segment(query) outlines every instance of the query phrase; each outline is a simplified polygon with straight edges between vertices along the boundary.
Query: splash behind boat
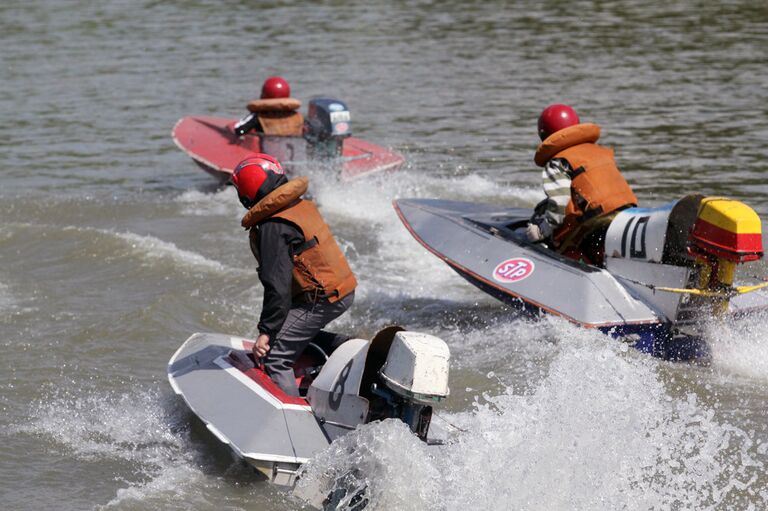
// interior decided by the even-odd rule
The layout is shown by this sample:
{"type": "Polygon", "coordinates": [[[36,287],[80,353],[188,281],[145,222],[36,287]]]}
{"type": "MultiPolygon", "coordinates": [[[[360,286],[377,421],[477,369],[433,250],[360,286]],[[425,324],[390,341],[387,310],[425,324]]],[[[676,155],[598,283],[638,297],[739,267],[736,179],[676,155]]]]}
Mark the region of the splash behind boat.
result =
{"type": "Polygon", "coordinates": [[[177,122],[172,131],[172,137],[177,146],[188,155],[204,170],[221,182],[227,182],[239,162],[255,153],[264,152],[277,158],[289,174],[301,173],[306,167],[319,165],[337,171],[341,180],[352,180],[382,172],[398,170],[404,162],[402,155],[367,141],[351,136],[349,110],[344,102],[328,98],[317,98],[310,101],[309,113],[305,123],[304,134],[299,136],[267,135],[257,133],[251,130],[240,136],[235,133],[235,126],[242,124],[244,120],[205,116],[184,117],[177,122]]]}
{"type": "Polygon", "coordinates": [[[587,328],[598,328],[615,336],[631,340],[638,349],[666,359],[699,359],[707,356],[707,348],[697,329],[703,319],[715,316],[734,316],[768,308],[768,296],[760,290],[767,285],[738,286],[733,283],[735,269],[738,264],[760,259],[763,254],[760,219],[752,209],[737,201],[693,195],[658,208],[631,208],[618,213],[606,232],[604,267],[593,266],[563,256],[544,246],[527,242],[525,228],[533,211],[523,208],[505,208],[494,205],[431,199],[403,199],[395,201],[395,209],[410,233],[423,245],[471,283],[500,300],[529,313],[552,313],[587,328]]]}
{"type": "Polygon", "coordinates": [[[443,341],[430,335],[404,331],[401,327],[389,327],[378,333],[372,340],[352,339],[343,344],[328,357],[319,348],[309,349],[296,364],[297,380],[307,397],[289,397],[255,364],[250,354],[254,341],[224,334],[196,333],[183,344],[168,362],[168,377],[172,388],[215,436],[235,453],[261,472],[273,483],[280,486],[293,486],[300,466],[336,438],[367,422],[389,418],[401,419],[424,441],[435,442],[435,431],[430,431],[432,406],[448,396],[448,347],[443,341]]]}

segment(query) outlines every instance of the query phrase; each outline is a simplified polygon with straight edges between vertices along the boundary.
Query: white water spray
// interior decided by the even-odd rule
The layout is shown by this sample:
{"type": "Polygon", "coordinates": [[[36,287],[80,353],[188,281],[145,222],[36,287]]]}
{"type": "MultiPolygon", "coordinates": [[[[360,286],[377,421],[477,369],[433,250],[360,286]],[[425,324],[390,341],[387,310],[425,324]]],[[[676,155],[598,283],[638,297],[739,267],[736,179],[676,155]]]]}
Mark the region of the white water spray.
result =
{"type": "Polygon", "coordinates": [[[759,476],[766,469],[756,456],[763,445],[754,432],[745,432],[716,418],[714,411],[700,404],[693,393],[677,400],[669,395],[655,372],[658,362],[631,351],[625,352],[595,332],[570,329],[544,379],[532,392],[522,394],[510,387],[500,395],[477,398],[474,411],[448,417],[467,432],[457,433],[449,444],[435,450],[419,443],[401,424],[390,422],[370,425],[337,441],[308,464],[295,493],[303,499],[312,494],[327,494],[342,485],[360,493],[370,501],[369,509],[667,509],[674,508],[699,509],[734,506],[746,508],[768,504],[768,495],[760,486],[759,476]],[[743,502],[746,494],[754,496],[749,502],[743,502]]]}

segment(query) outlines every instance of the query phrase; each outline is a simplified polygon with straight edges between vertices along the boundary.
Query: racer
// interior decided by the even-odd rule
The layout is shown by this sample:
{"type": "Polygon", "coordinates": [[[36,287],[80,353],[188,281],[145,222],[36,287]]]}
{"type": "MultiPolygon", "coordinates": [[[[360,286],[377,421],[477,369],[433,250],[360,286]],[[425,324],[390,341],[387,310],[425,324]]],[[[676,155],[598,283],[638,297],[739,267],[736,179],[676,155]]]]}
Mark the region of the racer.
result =
{"type": "Polygon", "coordinates": [[[290,85],[285,79],[279,76],[273,76],[266,79],[263,84],[260,99],[249,102],[247,106],[249,114],[237,122],[233,128],[236,135],[241,136],[252,130],[268,135],[295,136],[301,136],[303,132],[304,120],[302,115],[298,111],[302,103],[297,99],[290,97],[290,85]]]}
{"type": "Polygon", "coordinates": [[[608,226],[616,214],[623,209],[637,205],[637,199],[616,165],[613,151],[596,143],[600,136],[600,126],[590,123],[581,123],[577,114],[572,107],[562,104],[553,104],[543,110],[538,120],[538,133],[542,141],[536,150],[534,162],[543,169],[542,174],[543,188],[547,197],[536,206],[526,230],[528,240],[532,242],[543,242],[568,257],[598,265],[602,263],[604,237],[608,226]]]}
{"type": "Polygon", "coordinates": [[[291,396],[299,396],[293,370],[294,363],[312,341],[329,353],[350,337],[321,331],[328,323],[341,315],[352,305],[357,281],[337,243],[313,202],[302,198],[308,187],[308,179],[304,177],[288,180],[277,160],[266,154],[258,153],[240,162],[231,177],[241,202],[248,211],[240,222],[249,232],[251,250],[258,263],[258,275],[264,289],[262,310],[258,327],[259,334],[253,347],[254,359],[263,359],[266,372],[281,389],[291,396]]]}

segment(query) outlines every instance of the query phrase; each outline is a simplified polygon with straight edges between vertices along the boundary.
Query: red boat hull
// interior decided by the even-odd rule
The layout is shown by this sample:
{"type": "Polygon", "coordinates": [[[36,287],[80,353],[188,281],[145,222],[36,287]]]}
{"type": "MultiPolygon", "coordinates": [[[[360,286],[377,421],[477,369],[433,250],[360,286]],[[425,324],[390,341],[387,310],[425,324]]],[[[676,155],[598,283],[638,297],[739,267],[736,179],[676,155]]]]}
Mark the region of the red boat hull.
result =
{"type": "MultiPolygon", "coordinates": [[[[172,137],[177,146],[190,156],[199,166],[222,182],[228,181],[234,169],[239,162],[257,152],[262,152],[260,137],[255,134],[249,134],[239,137],[233,133],[231,127],[236,120],[217,117],[198,116],[181,118],[173,128],[172,137]]],[[[398,170],[404,162],[404,158],[399,154],[355,137],[344,139],[342,163],[340,178],[345,181],[381,172],[398,170]]]]}

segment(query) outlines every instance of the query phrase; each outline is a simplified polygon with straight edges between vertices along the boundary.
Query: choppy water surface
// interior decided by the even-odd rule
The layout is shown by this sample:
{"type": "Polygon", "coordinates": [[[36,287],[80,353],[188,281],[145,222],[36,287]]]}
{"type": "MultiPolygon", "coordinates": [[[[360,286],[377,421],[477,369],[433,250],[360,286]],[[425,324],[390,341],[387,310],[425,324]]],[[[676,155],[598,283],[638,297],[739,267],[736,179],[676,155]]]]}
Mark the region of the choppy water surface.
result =
{"type": "Polygon", "coordinates": [[[409,196],[453,198],[529,207],[542,197],[532,160],[537,112],[552,101],[574,103],[585,120],[598,122],[642,203],[653,206],[691,191],[742,198],[768,218],[768,56],[768,8],[763,2],[504,2],[284,3],[213,1],[159,2],[7,1],[0,4],[0,173],[0,346],[0,500],[4,509],[296,509],[300,498],[273,490],[219,447],[172,393],[165,379],[166,360],[193,331],[254,334],[261,293],[232,190],[221,190],[173,145],[168,132],[179,117],[195,114],[238,116],[268,74],[285,74],[299,99],[320,93],[337,95],[351,105],[356,135],[403,152],[410,162],[401,173],[344,185],[321,173],[313,174],[312,189],[361,280],[354,310],[339,320],[336,328],[365,335],[393,321],[443,337],[452,349],[452,395],[441,416],[460,428],[448,446],[426,449],[396,423],[372,424],[344,438],[309,464],[298,495],[353,470],[375,509],[762,509],[768,506],[768,339],[768,318],[712,327],[714,361],[709,368],[676,365],[650,359],[596,334],[553,320],[527,321],[470,286],[412,240],[391,209],[391,199],[409,196]]]}

